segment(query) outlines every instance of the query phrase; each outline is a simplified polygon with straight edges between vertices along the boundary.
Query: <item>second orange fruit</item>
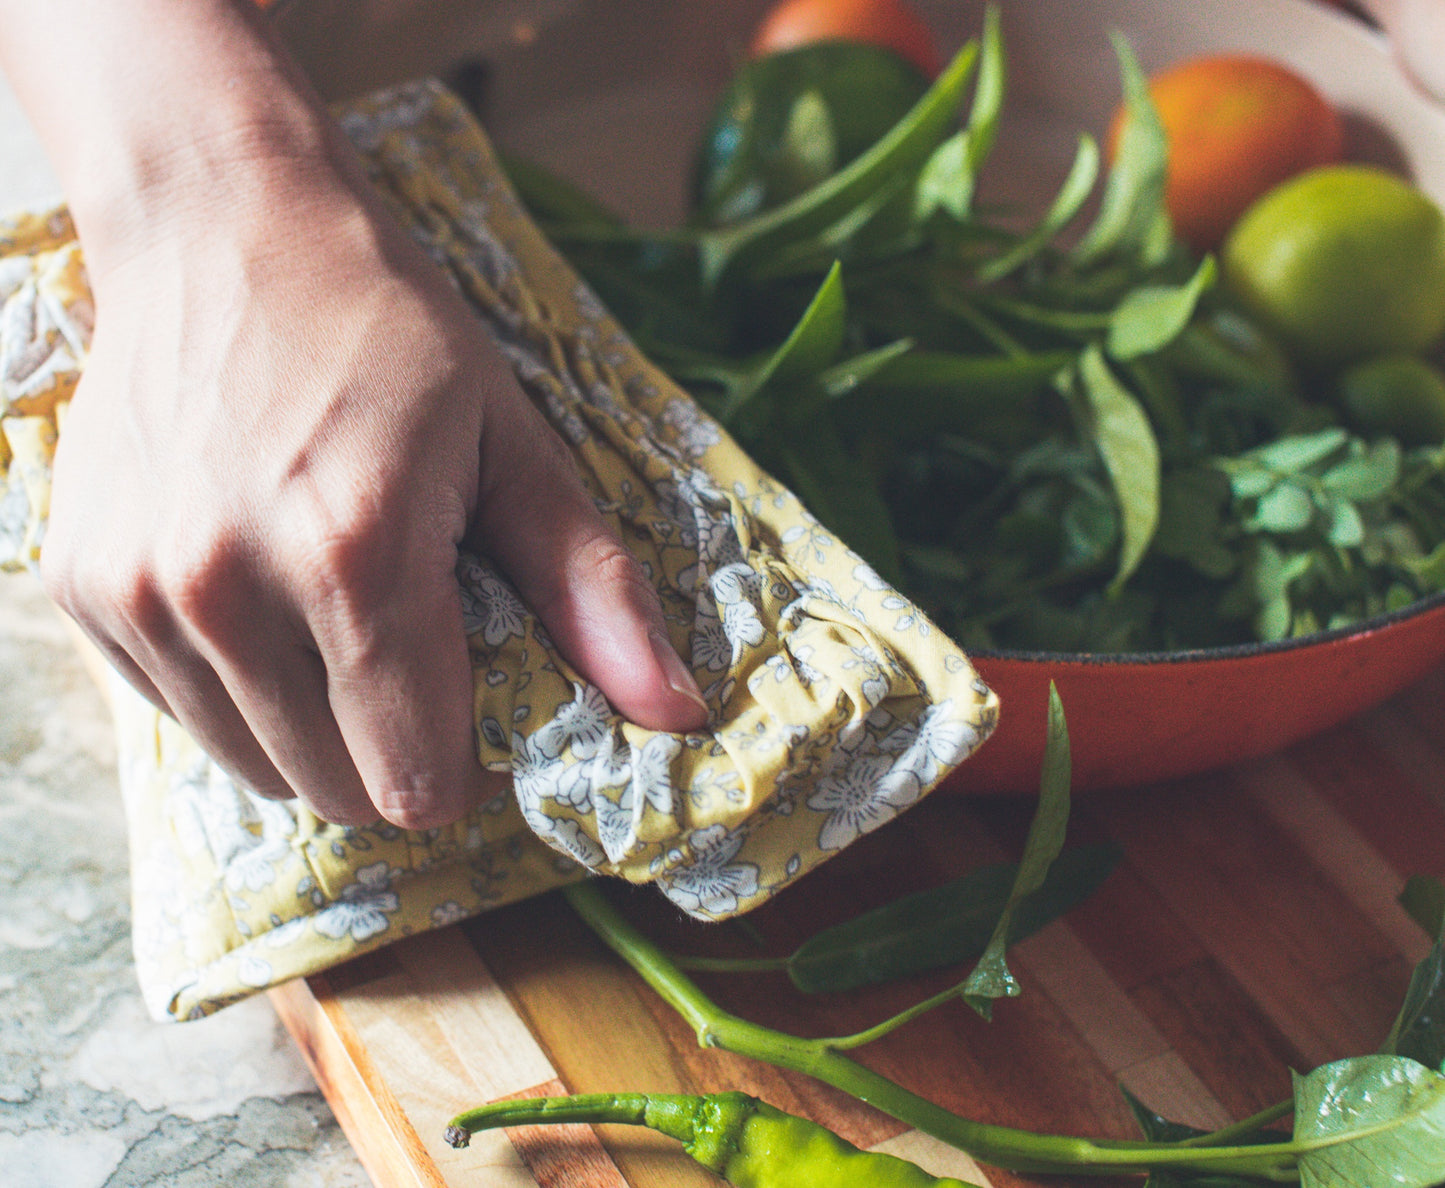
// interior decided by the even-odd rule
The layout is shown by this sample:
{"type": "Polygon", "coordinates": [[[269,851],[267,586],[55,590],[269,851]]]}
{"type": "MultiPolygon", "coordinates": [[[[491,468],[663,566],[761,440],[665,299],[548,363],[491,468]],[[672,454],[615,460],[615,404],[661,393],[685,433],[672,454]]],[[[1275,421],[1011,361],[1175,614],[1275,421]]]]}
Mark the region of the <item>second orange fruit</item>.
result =
{"type": "MultiPolygon", "coordinates": [[[[1166,200],[1177,234],[1201,252],[1214,249],[1244,209],[1273,186],[1306,169],[1340,160],[1343,152],[1343,130],[1338,112],[1313,85],[1277,61],[1246,54],[1224,54],[1192,59],[1150,77],[1149,90],[1168,139],[1170,156],[1166,200]]],[[[1120,111],[1109,134],[1111,147],[1117,142],[1125,115],[1120,111]]]]}
{"type": "Polygon", "coordinates": [[[848,40],[890,49],[911,62],[928,78],[938,73],[942,63],[931,27],[907,0],[778,0],[758,26],[749,49],[753,57],[789,50],[824,40],[848,40]]]}

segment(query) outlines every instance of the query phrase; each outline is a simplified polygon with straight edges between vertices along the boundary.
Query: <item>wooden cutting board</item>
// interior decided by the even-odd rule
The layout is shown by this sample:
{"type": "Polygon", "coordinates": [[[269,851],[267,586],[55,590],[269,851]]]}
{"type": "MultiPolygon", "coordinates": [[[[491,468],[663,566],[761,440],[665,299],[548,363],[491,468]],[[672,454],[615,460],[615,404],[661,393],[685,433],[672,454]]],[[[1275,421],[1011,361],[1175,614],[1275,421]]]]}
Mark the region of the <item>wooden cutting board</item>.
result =
{"type": "MultiPolygon", "coordinates": [[[[1395,901],[1407,874],[1445,875],[1445,672],[1340,729],[1264,761],[1174,784],[1079,798],[1070,840],[1116,840],[1125,860],[1090,902],[1013,950],[1023,997],[1001,1004],[989,1024],[958,1003],[930,1015],[858,1054],[867,1063],[956,1111],[981,1119],[1048,1131],[1131,1138],[1136,1133],[1115,1085],[1121,1081],[1161,1113],[1204,1126],[1247,1115],[1288,1096],[1290,1072],[1377,1048],[1428,941],[1395,901]]],[[[463,1108],[502,1097],[566,1091],[744,1089],[830,1125],[860,1146],[902,1152],[936,1172],[1003,1188],[1035,1182],[972,1161],[829,1088],[734,1056],[699,1049],[691,1032],[578,922],[562,899],[551,895],[396,945],[271,995],[378,1188],[485,1185],[492,1188],[704,1188],[719,1182],[696,1168],[672,1142],[631,1129],[568,1127],[480,1134],[466,1151],[442,1143],[445,1120],[463,1108]]],[[[847,852],[749,919],[771,951],[784,952],[819,925],[1019,851],[1031,804],[940,794],[847,852]]],[[[948,974],[843,997],[804,997],[778,975],[698,979],[729,1010],[804,1035],[854,1031],[949,983],[948,974]]],[[[625,910],[671,946],[692,951],[755,952],[746,929],[682,923],[651,892],[626,895],[625,910]]]]}

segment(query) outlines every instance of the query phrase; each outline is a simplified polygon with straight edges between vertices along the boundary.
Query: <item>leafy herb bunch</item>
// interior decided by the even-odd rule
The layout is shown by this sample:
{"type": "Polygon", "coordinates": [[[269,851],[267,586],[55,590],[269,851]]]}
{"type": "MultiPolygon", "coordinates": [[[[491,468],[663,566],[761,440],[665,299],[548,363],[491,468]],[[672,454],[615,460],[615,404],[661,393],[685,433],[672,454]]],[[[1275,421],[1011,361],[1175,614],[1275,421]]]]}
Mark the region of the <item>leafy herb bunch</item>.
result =
{"type": "Polygon", "coordinates": [[[1087,134],[1052,202],[1030,223],[979,196],[1002,120],[1007,66],[996,12],[932,84],[909,89],[874,47],[824,43],[749,64],[736,77],[702,146],[694,218],[676,232],[634,230],[586,195],[520,161],[512,171],[524,201],[644,349],[730,430],[744,448],[796,490],[814,514],[967,646],[1116,652],[1212,646],[1301,635],[1397,609],[1445,587],[1445,446],[1407,450],[1392,439],[1361,440],[1339,425],[1329,402],[1309,399],[1311,380],[1216,288],[1214,260],[1195,258],[1173,235],[1163,205],[1167,145],[1138,64],[1122,39],[1116,44],[1129,120],[1111,167],[1087,134]],[[899,115],[864,148],[854,109],[899,115]]]}

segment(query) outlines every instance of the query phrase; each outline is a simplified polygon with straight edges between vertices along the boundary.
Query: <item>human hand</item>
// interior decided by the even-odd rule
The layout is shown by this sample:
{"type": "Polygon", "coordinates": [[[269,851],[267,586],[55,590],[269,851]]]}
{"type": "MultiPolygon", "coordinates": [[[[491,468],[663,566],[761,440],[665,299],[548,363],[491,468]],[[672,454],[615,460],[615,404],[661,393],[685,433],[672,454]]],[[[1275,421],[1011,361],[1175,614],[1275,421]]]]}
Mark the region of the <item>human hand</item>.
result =
{"type": "Polygon", "coordinates": [[[255,120],[152,156],[121,203],[74,202],[97,306],[96,335],[58,449],[42,574],[51,593],[142,693],[179,720],[223,767],[265,796],[298,795],[327,821],[433,827],[456,819],[486,786],[472,737],[472,688],[454,566],[460,544],[491,557],[512,579],[570,661],[634,722],[674,731],[702,726],[707,712],[687,670],[665,642],[660,607],[639,566],[596,513],[561,442],[533,407],[470,309],[370,193],[353,158],[327,125],[255,120]]]}
{"type": "Polygon", "coordinates": [[[57,458],[51,521],[41,569],[52,594],[142,692],[184,724],[222,765],[264,795],[298,794],[325,819],[351,824],[381,816],[411,828],[456,818],[483,786],[472,740],[471,682],[454,569],[461,542],[499,562],[569,656],[627,716],[648,726],[698,727],[706,715],[680,661],[652,645],[663,633],[659,605],[639,568],[594,510],[561,443],[523,395],[502,358],[442,276],[369,204],[289,178],[280,192],[237,205],[223,221],[204,208],[168,216],[165,240],[92,270],[99,315],[92,349],[57,458]]]}

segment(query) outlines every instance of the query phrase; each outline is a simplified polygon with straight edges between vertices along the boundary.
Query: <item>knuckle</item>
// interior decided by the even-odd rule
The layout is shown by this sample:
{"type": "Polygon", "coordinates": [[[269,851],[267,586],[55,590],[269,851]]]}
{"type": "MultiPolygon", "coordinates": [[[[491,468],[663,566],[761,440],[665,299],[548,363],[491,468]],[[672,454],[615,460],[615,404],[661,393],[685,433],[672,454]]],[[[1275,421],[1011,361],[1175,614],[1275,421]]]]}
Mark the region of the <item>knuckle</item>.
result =
{"type": "Polygon", "coordinates": [[[352,509],[314,518],[309,531],[304,534],[299,561],[304,591],[311,603],[329,607],[350,621],[363,621],[383,602],[393,582],[393,574],[398,562],[393,532],[383,518],[368,513],[365,509],[352,509]]]}
{"type": "Polygon", "coordinates": [[[217,535],[176,534],[158,545],[153,562],[153,579],[137,581],[131,603],[133,612],[144,614],[147,602],[156,601],[172,609],[177,617],[208,636],[221,631],[242,598],[247,562],[242,550],[232,541],[217,535]]]}
{"type": "Polygon", "coordinates": [[[578,551],[575,564],[580,575],[589,582],[615,588],[622,586],[628,593],[652,601],[653,592],[640,563],[621,541],[610,534],[599,534],[578,551]]]}
{"type": "Polygon", "coordinates": [[[49,598],[98,642],[133,633],[142,637],[153,637],[165,629],[168,619],[165,602],[152,573],[136,560],[104,555],[100,552],[55,547],[48,541],[40,560],[40,581],[49,598]]]}
{"type": "Polygon", "coordinates": [[[545,621],[568,613],[578,607],[602,600],[608,603],[622,602],[634,606],[646,607],[656,603],[655,595],[638,560],[611,533],[599,532],[566,554],[556,574],[544,584],[529,592],[533,610],[545,621]]]}

